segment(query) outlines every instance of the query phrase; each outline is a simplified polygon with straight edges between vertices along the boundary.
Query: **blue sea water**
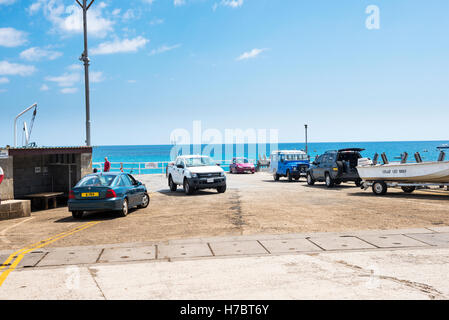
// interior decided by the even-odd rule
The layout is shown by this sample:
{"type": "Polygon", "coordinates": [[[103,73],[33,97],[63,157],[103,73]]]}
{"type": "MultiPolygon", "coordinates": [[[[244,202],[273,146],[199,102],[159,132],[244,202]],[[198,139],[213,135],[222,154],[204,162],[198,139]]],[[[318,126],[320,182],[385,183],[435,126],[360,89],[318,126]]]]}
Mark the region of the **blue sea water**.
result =
{"type": "MultiPolygon", "coordinates": [[[[308,143],[309,153],[312,159],[328,150],[335,150],[354,147],[367,149],[361,153],[365,157],[372,158],[375,153],[386,153],[390,161],[395,161],[406,151],[409,155],[409,161],[414,162],[414,152],[420,152],[424,161],[432,161],[438,158],[439,151],[437,147],[443,144],[449,144],[449,141],[404,141],[400,142],[354,142],[308,143]]],[[[102,163],[107,156],[109,161],[115,163],[124,163],[123,166],[127,172],[131,171],[138,174],[138,167],[136,163],[157,162],[164,162],[173,161],[170,157],[173,145],[145,145],[141,146],[98,146],[93,148],[93,163],[102,163]]],[[[268,158],[271,151],[268,145],[266,150],[255,145],[230,145],[216,146],[217,150],[222,147],[221,157],[219,156],[220,152],[214,152],[210,155],[216,160],[231,160],[232,157],[246,157],[250,159],[257,159],[260,153],[265,154],[268,158]],[[231,156],[225,152],[230,147],[233,151],[231,156]]],[[[305,150],[305,143],[279,143],[278,149],[283,150],[305,150]]],[[[151,169],[144,170],[144,166],[142,163],[140,173],[162,173],[163,167],[157,170],[151,169]]],[[[187,147],[190,153],[194,153],[194,146],[187,147]]],[[[118,169],[120,164],[114,164],[112,169],[118,169]]],[[[176,146],[179,149],[183,146],[176,146]]],[[[206,147],[202,145],[202,150],[206,147]]]]}

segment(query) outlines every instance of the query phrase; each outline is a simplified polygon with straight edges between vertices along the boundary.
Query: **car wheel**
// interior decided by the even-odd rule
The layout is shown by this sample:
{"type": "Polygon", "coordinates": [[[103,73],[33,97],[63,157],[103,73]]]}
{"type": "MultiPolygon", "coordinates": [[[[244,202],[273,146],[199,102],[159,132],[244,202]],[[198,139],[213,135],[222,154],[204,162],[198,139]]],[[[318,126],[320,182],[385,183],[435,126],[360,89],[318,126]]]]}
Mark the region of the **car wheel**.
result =
{"type": "Polygon", "coordinates": [[[222,186],[218,188],[217,189],[218,193],[225,193],[227,188],[227,186],[225,185],[223,186],[222,186]]]}
{"type": "Polygon", "coordinates": [[[126,200],[125,198],[122,205],[122,209],[119,212],[120,216],[125,217],[127,216],[129,212],[129,207],[127,198],[126,200]]]}
{"type": "Polygon", "coordinates": [[[330,188],[334,187],[335,183],[333,179],[331,177],[329,173],[326,173],[325,180],[326,185],[329,189],[330,188]]]}
{"type": "Polygon", "coordinates": [[[374,194],[379,195],[385,195],[387,192],[388,188],[385,182],[381,181],[377,181],[373,184],[372,189],[374,193],[374,194]]]}
{"type": "Polygon", "coordinates": [[[169,179],[169,183],[170,191],[175,192],[177,191],[177,185],[173,182],[172,177],[170,174],[169,179]]]}
{"type": "Polygon", "coordinates": [[[413,193],[416,189],[416,187],[412,186],[408,187],[402,187],[402,190],[406,193],[413,193]]]}
{"type": "Polygon", "coordinates": [[[273,177],[275,181],[279,181],[280,177],[279,174],[275,173],[274,175],[273,173],[273,177]]]}
{"type": "Polygon", "coordinates": [[[140,208],[147,208],[150,202],[150,198],[148,194],[146,192],[143,196],[142,203],[139,207],[140,208]]]}
{"type": "Polygon", "coordinates": [[[308,173],[307,174],[307,181],[308,185],[313,186],[315,183],[315,181],[312,176],[310,172],[308,173]]]}
{"type": "Polygon", "coordinates": [[[291,173],[288,169],[287,172],[287,178],[290,183],[291,181],[292,183],[293,179],[291,175],[291,173]]]}
{"type": "Polygon", "coordinates": [[[83,211],[73,211],[72,213],[72,217],[75,219],[81,219],[83,216],[83,211]]]}
{"type": "Polygon", "coordinates": [[[183,188],[186,195],[192,195],[194,190],[193,189],[188,182],[187,179],[185,179],[183,184],[183,188]]]}

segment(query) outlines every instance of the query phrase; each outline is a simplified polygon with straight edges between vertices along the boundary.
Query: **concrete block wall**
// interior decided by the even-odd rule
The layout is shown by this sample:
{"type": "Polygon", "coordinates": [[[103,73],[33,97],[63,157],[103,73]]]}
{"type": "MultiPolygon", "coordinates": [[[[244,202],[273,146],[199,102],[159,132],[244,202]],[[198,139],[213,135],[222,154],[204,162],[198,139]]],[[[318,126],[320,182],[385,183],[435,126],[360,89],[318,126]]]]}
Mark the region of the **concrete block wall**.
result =
{"type": "Polygon", "coordinates": [[[31,214],[31,200],[9,200],[7,201],[3,201],[0,205],[0,221],[25,217],[29,217],[31,214]]]}
{"type": "Polygon", "coordinates": [[[14,198],[14,192],[13,171],[13,157],[9,157],[8,159],[0,159],[0,165],[3,169],[5,176],[3,181],[0,185],[0,199],[5,200],[15,199],[14,198]]]}
{"type": "Polygon", "coordinates": [[[50,172],[43,172],[43,167],[48,167],[49,156],[41,155],[26,156],[14,156],[14,194],[15,198],[19,198],[25,195],[52,191],[53,183],[50,172]],[[35,172],[35,167],[41,168],[41,172],[35,172]]]}
{"type": "Polygon", "coordinates": [[[77,155],[77,167],[81,169],[78,173],[77,177],[77,181],[79,181],[84,176],[93,172],[92,163],[92,154],[90,153],[83,153],[79,155],[77,155]]]}

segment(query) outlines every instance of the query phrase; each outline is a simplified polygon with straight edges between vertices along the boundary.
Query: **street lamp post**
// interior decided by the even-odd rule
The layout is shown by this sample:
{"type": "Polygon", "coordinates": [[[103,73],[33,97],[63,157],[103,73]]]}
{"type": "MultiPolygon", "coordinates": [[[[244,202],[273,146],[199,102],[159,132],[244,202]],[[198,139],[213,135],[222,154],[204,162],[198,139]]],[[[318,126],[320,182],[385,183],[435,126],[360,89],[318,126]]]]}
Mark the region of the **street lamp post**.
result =
{"type": "Polygon", "coordinates": [[[305,151],[308,156],[308,126],[309,125],[305,124],[305,151]]]}
{"type": "Polygon", "coordinates": [[[89,63],[90,61],[88,57],[88,50],[87,27],[87,12],[95,0],[91,0],[91,1],[87,6],[87,0],[82,0],[82,4],[77,0],[76,1],[83,10],[83,18],[84,40],[84,51],[79,59],[81,61],[84,63],[85,73],[85,89],[86,111],[86,145],[91,147],[91,131],[90,108],[90,100],[89,79],[89,63]]]}

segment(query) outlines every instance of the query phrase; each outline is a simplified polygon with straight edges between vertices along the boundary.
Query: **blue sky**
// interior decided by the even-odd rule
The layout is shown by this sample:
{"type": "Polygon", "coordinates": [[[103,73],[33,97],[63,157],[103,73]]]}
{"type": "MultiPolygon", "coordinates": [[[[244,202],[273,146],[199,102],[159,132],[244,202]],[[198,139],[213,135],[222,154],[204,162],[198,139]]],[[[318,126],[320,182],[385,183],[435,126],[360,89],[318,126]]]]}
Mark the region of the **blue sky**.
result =
{"type": "MultiPolygon", "coordinates": [[[[280,142],[304,141],[303,124],[309,123],[311,141],[446,140],[449,115],[449,1],[445,0],[320,0],[312,1],[290,0],[96,0],[89,12],[89,42],[91,65],[92,144],[96,145],[147,144],[169,144],[171,131],[177,128],[192,129],[193,120],[201,120],[204,129],[279,129],[280,142]],[[380,29],[366,29],[366,9],[370,4],[379,7],[380,29]]],[[[83,70],[78,59],[82,52],[81,13],[73,0],[0,0],[0,146],[13,143],[13,120],[15,115],[34,102],[38,102],[39,108],[32,139],[40,145],[83,145],[85,138],[85,116],[83,70]]]]}

